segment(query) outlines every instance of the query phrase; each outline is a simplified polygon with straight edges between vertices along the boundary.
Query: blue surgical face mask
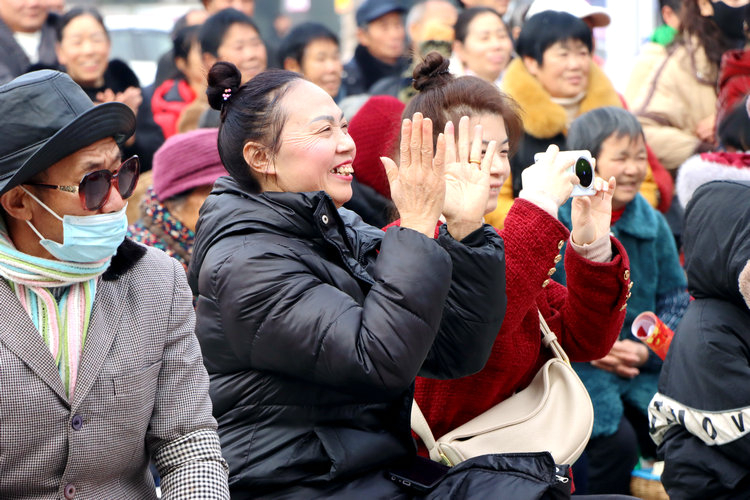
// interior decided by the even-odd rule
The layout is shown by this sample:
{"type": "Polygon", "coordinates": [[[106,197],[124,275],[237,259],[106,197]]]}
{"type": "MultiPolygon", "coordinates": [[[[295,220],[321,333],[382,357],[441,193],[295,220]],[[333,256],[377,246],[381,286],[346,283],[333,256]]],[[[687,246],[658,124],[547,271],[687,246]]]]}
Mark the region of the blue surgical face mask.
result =
{"type": "Polygon", "coordinates": [[[47,239],[28,221],[27,223],[40,239],[41,246],[56,258],[62,261],[85,263],[95,262],[110,258],[114,255],[126,236],[128,224],[126,212],[127,204],[118,212],[85,216],[64,215],[62,218],[53,211],[30,192],[21,186],[23,190],[45,209],[63,223],[63,244],[47,239]]]}

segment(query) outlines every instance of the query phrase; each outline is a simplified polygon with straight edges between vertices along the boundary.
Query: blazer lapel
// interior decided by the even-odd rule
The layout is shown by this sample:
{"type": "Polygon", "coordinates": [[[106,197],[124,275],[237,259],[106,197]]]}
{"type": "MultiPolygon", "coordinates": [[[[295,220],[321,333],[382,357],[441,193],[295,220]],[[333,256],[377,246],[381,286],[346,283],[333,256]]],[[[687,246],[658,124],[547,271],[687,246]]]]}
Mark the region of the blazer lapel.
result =
{"type": "Polygon", "coordinates": [[[68,398],[52,354],[33,322],[8,284],[4,279],[0,279],[0,303],[3,307],[4,315],[3,322],[4,326],[0,328],[0,340],[14,353],[62,399],[67,404],[68,398]]]}
{"type": "Polygon", "coordinates": [[[109,281],[100,279],[98,283],[91,317],[88,330],[79,365],[79,369],[71,407],[73,412],[79,406],[91,388],[97,377],[107,356],[118,330],[119,321],[124,309],[124,301],[127,284],[123,283],[129,277],[121,277],[117,280],[109,281]]]}

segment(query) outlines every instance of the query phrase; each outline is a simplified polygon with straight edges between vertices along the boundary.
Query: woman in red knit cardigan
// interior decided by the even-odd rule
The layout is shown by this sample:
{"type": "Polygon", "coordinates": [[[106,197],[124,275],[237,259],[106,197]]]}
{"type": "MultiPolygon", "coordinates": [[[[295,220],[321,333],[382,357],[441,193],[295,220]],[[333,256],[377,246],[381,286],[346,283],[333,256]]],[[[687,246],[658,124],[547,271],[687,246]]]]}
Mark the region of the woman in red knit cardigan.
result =
{"type": "MultiPolygon", "coordinates": [[[[575,177],[554,161],[557,149],[553,145],[541,161],[523,172],[523,189],[511,208],[501,235],[505,243],[507,308],[505,318],[485,368],[475,375],[453,380],[417,379],[415,397],[436,437],[472,419],[526,386],[551,354],[542,344],[537,308],[557,336],[571,361],[583,362],[598,359],[606,355],[617,338],[623,322],[630,287],[628,258],[622,245],[609,234],[612,195],[615,181],[597,180],[600,191],[593,197],[579,197],[574,200],[572,235],[557,219],[557,209],[570,197],[575,177]],[[566,242],[576,251],[566,251],[567,288],[550,279],[561,257],[560,251],[566,242]]],[[[405,108],[404,117],[418,111],[433,121],[435,131],[442,131],[447,121],[458,122],[461,116],[469,115],[471,126],[482,124],[485,146],[491,140],[497,140],[499,153],[491,172],[491,189],[487,211],[495,208],[500,187],[509,174],[508,153],[517,144],[522,128],[515,104],[494,86],[474,77],[455,78],[447,72],[448,61],[432,52],[415,71],[414,86],[420,91],[405,108]]]]}

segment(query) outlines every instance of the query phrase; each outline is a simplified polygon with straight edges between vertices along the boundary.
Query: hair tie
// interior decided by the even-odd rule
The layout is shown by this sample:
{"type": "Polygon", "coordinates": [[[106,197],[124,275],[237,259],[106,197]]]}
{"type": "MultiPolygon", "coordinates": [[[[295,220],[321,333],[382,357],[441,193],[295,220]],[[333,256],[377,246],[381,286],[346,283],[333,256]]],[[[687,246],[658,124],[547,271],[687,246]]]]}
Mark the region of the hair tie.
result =
{"type": "Polygon", "coordinates": [[[225,102],[229,100],[232,94],[232,89],[230,88],[225,88],[224,91],[223,95],[222,93],[223,101],[225,102]]]}
{"type": "MultiPolygon", "coordinates": [[[[447,68],[442,70],[438,71],[428,75],[428,78],[433,78],[442,75],[446,74],[450,74],[450,72],[447,68]]],[[[415,84],[418,80],[413,78],[412,80],[412,84],[415,84]]]]}

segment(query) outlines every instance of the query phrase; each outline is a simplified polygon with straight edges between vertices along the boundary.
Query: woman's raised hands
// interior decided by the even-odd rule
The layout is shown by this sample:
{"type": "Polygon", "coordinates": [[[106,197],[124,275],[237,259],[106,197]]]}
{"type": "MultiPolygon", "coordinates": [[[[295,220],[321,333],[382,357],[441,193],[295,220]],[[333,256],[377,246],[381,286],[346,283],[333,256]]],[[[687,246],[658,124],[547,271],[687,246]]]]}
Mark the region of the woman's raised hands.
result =
{"type": "Polygon", "coordinates": [[[458,143],[456,143],[453,123],[449,121],[445,127],[445,165],[446,191],[443,212],[448,230],[455,239],[460,240],[482,225],[490,188],[490,169],[495,156],[497,145],[496,141],[490,141],[483,155],[482,126],[478,125],[470,133],[470,120],[466,115],[459,120],[458,135],[458,143]]]}
{"type": "Polygon", "coordinates": [[[432,144],[432,121],[416,112],[411,120],[405,119],[402,124],[399,167],[389,158],[381,157],[391,188],[391,195],[401,218],[401,226],[410,228],[432,237],[440,214],[445,217],[448,230],[455,239],[460,240],[481,226],[489,194],[490,170],[497,146],[495,141],[489,142],[486,152],[482,153],[482,127],[478,124],[471,135],[469,129],[469,117],[464,117],[459,121],[458,143],[455,138],[453,122],[446,123],[445,132],[438,135],[434,155],[432,144]]]}
{"type": "Polygon", "coordinates": [[[432,136],[433,132],[431,119],[423,117],[421,113],[414,113],[412,120],[406,119],[402,121],[400,149],[400,164],[398,168],[391,158],[381,157],[390,185],[391,197],[399,212],[401,220],[401,227],[413,229],[433,238],[437,222],[443,210],[446,189],[445,172],[445,137],[441,133],[438,138],[435,153],[433,156],[432,136]]]}

